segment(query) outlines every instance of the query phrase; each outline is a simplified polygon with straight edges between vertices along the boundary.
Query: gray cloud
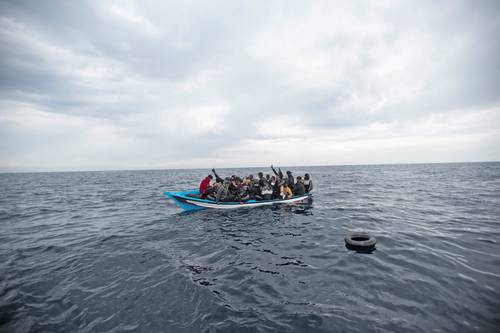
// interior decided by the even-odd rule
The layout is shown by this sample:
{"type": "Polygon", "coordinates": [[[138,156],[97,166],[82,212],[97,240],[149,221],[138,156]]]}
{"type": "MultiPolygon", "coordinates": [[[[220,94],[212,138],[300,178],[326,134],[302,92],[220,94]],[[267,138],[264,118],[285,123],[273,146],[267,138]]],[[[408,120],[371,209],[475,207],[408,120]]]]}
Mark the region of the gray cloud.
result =
{"type": "MultiPolygon", "coordinates": [[[[414,134],[419,131],[425,136],[441,133],[435,140],[443,145],[421,159],[436,161],[453,141],[457,132],[475,136],[476,144],[449,157],[456,160],[477,159],[470,151],[484,151],[482,159],[496,159],[500,157],[490,145],[500,138],[498,125],[500,98],[499,60],[500,7],[496,1],[399,2],[391,4],[360,1],[307,3],[273,2],[269,4],[221,2],[131,2],[3,1],[0,5],[0,136],[0,170],[105,168],[181,166],[200,166],[204,163],[245,165],[245,151],[255,148],[252,164],[268,164],[267,150],[274,146],[276,160],[297,163],[290,159],[293,154],[279,143],[302,139],[298,144],[317,146],[318,154],[308,156],[311,163],[344,163],[344,159],[325,159],[325,155],[335,155],[336,143],[351,140],[353,158],[361,163],[372,163],[371,159],[362,159],[367,147],[381,139],[404,151],[400,144],[412,136],[411,145],[429,147],[429,143],[414,134]],[[474,131],[469,128],[456,119],[474,119],[474,131]],[[62,140],[57,153],[51,153],[51,144],[62,140]],[[438,118],[456,127],[432,124],[438,118]],[[81,148],[81,158],[74,158],[73,147],[81,148]],[[71,136],[66,129],[80,128],[77,135],[71,136]],[[113,153],[102,153],[102,142],[113,153]],[[39,156],[39,165],[32,159],[25,156],[39,156]],[[55,135],[36,129],[41,126],[55,135]]],[[[407,161],[395,158],[387,162],[407,161]]]]}

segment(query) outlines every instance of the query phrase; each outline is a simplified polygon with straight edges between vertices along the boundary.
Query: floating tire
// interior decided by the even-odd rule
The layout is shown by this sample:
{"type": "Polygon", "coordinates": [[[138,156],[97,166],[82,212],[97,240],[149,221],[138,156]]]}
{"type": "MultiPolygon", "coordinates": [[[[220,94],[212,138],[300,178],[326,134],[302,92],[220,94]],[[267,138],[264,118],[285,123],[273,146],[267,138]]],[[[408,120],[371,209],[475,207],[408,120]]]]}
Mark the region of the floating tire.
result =
{"type": "Polygon", "coordinates": [[[366,233],[354,233],[347,235],[345,238],[346,247],[353,250],[364,251],[370,251],[374,249],[375,248],[376,240],[374,237],[366,233]]]}

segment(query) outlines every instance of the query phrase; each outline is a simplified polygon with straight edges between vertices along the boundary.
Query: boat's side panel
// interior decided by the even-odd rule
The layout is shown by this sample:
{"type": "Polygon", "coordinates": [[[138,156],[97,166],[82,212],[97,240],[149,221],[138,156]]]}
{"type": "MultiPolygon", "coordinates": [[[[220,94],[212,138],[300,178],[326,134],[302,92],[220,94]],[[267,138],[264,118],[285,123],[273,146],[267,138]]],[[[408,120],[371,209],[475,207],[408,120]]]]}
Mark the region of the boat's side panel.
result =
{"type": "Polygon", "coordinates": [[[277,200],[261,202],[245,203],[223,203],[216,203],[212,201],[193,200],[189,198],[185,198],[177,196],[175,199],[176,201],[186,205],[194,206],[202,208],[223,209],[234,209],[248,207],[246,208],[264,206],[287,203],[292,203],[301,202],[309,198],[307,196],[299,197],[286,200],[277,200]]]}
{"type": "Polygon", "coordinates": [[[285,203],[291,203],[301,201],[304,199],[297,199],[299,200],[279,201],[258,202],[256,203],[237,203],[231,204],[203,202],[185,200],[190,204],[198,206],[205,208],[224,209],[233,209],[242,208],[247,207],[245,208],[264,206],[285,203]]]}
{"type": "Polygon", "coordinates": [[[271,205],[285,203],[295,203],[307,200],[311,196],[307,195],[284,200],[258,201],[252,200],[245,202],[216,202],[209,200],[187,196],[190,194],[198,194],[198,190],[190,190],[192,191],[172,192],[165,192],[164,194],[175,202],[179,206],[186,211],[200,210],[208,208],[215,209],[233,209],[247,207],[254,207],[271,205]]]}

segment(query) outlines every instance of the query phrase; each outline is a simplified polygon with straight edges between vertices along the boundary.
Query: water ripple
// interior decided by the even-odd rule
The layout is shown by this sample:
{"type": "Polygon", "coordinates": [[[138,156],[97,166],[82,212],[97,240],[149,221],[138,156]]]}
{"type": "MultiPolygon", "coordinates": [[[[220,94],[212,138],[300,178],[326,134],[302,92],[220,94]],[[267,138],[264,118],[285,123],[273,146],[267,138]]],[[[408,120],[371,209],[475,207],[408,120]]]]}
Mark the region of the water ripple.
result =
{"type": "MultiPolygon", "coordinates": [[[[230,212],[208,211],[185,214],[161,195],[162,191],[194,187],[205,171],[201,170],[27,174],[0,174],[0,331],[92,332],[96,331],[251,332],[412,331],[495,331],[500,324],[500,250],[498,225],[500,218],[500,163],[453,164],[295,168],[295,173],[312,172],[316,188],[313,205],[267,207],[230,212]],[[343,240],[346,233],[366,230],[377,238],[376,252],[358,253],[345,248],[343,240]]],[[[259,170],[221,170],[222,174],[255,173],[259,170]]]]}

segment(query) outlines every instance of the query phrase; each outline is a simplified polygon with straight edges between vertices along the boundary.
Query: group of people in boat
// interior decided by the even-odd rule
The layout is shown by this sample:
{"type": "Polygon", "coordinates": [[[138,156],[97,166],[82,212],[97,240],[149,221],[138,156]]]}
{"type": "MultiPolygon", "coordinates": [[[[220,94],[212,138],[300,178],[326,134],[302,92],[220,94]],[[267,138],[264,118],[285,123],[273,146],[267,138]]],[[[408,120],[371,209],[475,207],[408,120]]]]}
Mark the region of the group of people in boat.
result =
{"type": "Polygon", "coordinates": [[[310,176],[307,172],[303,178],[300,176],[294,177],[291,171],[287,171],[285,176],[279,167],[277,172],[274,167],[270,165],[274,175],[264,174],[259,171],[257,179],[251,174],[242,178],[234,175],[230,177],[222,178],[212,169],[215,179],[211,174],[205,177],[200,183],[199,187],[200,197],[206,199],[213,200],[217,202],[221,201],[228,202],[242,202],[250,200],[260,200],[289,199],[295,196],[303,195],[310,192],[313,188],[312,180],[310,176]]]}

